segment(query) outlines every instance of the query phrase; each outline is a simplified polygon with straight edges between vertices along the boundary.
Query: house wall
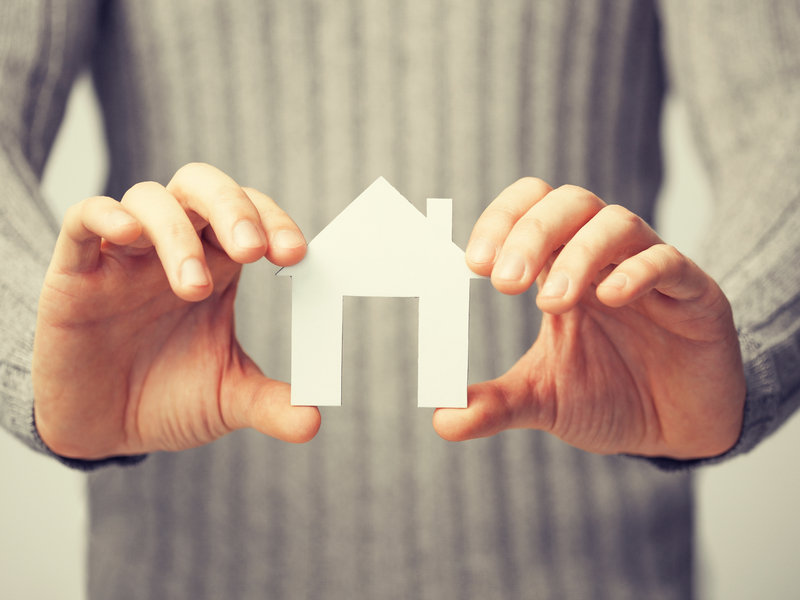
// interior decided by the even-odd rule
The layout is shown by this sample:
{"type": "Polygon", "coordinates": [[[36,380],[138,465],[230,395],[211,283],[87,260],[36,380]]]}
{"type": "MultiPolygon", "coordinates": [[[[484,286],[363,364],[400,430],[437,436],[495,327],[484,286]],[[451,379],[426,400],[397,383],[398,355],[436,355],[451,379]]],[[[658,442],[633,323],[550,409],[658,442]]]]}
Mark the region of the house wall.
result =
{"type": "Polygon", "coordinates": [[[342,340],[343,298],[334,292],[323,293],[314,282],[293,276],[292,287],[292,301],[291,400],[293,405],[339,406],[342,402],[342,340]]]}
{"type": "Polygon", "coordinates": [[[470,279],[451,278],[439,289],[433,289],[419,299],[419,362],[418,407],[442,407],[465,408],[467,404],[467,383],[468,367],[470,279]]]}

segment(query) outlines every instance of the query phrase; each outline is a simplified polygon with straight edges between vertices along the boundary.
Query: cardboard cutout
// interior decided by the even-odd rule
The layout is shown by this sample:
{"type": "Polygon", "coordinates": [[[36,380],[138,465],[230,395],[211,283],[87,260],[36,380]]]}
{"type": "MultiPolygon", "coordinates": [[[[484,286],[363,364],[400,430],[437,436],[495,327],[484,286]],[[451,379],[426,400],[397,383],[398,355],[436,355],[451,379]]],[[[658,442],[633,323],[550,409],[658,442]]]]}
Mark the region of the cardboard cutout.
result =
{"type": "Polygon", "coordinates": [[[293,405],[341,406],[343,296],[419,297],[418,407],[467,407],[468,340],[470,280],[480,278],[467,267],[462,250],[452,242],[452,199],[428,199],[427,219],[381,176],[309,243],[306,257],[299,264],[281,269],[278,274],[292,276],[292,316],[291,401],[293,405]]]}

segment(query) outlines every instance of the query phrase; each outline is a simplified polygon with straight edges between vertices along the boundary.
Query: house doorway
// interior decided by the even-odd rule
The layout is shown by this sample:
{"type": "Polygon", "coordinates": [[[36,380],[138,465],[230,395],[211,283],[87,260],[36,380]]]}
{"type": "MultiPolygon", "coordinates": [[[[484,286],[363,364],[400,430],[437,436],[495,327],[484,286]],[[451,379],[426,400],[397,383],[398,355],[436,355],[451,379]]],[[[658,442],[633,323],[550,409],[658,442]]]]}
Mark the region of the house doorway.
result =
{"type": "Polygon", "coordinates": [[[343,408],[378,402],[393,402],[414,411],[417,405],[418,375],[419,298],[413,298],[344,296],[343,304],[342,401],[343,408]]]}

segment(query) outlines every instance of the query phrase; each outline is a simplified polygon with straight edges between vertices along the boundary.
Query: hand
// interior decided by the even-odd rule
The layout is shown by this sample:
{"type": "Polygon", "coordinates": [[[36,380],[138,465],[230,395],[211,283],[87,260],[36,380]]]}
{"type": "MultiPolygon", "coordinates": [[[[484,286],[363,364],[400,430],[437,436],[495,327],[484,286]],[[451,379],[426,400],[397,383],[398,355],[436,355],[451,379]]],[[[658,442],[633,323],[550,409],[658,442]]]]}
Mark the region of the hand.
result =
{"type": "Polygon", "coordinates": [[[554,190],[539,179],[522,179],[503,191],[477,221],[467,248],[467,263],[476,274],[491,275],[493,285],[504,294],[519,294],[538,282],[537,304],[544,313],[539,336],[528,352],[504,375],[495,380],[470,386],[468,409],[439,409],[434,416],[434,427],[444,439],[457,440],[488,436],[509,428],[540,428],[579,448],[600,454],[624,453],[685,459],[715,456],[728,450],[739,439],[746,389],[741,356],[730,305],[717,284],[694,263],[661,240],[645,222],[622,207],[608,206],[588,191],[570,185],[554,190]]]}
{"type": "Polygon", "coordinates": [[[105,197],[90,198],[68,209],[40,297],[32,370],[37,429],[44,442],[56,453],[73,458],[93,459],[161,450],[175,451],[205,444],[237,428],[250,427],[285,441],[304,442],[314,437],[321,421],[317,408],[290,406],[289,385],[266,378],[240,347],[234,332],[234,301],[241,265],[265,257],[281,267],[296,263],[305,255],[306,243],[295,223],[268,197],[252,189],[242,189],[225,174],[206,164],[190,164],[179,170],[166,188],[156,183],[140,183],[129,190],[120,203],[105,197]]]}

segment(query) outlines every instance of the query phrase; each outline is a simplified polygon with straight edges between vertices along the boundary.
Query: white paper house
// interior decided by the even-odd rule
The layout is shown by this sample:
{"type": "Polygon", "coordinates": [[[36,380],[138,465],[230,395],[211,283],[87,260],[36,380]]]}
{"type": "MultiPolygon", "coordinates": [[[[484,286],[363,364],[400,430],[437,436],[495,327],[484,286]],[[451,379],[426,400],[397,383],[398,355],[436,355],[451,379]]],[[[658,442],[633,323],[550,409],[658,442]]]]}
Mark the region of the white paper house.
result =
{"type": "Polygon", "coordinates": [[[452,199],[428,199],[426,218],[381,176],[309,243],[306,257],[296,265],[281,269],[278,274],[292,276],[292,315],[291,400],[293,405],[341,405],[343,296],[419,297],[418,407],[467,407],[468,337],[470,280],[478,277],[466,265],[463,252],[452,240],[452,199]]]}

